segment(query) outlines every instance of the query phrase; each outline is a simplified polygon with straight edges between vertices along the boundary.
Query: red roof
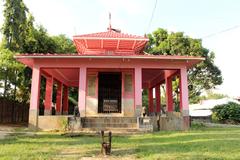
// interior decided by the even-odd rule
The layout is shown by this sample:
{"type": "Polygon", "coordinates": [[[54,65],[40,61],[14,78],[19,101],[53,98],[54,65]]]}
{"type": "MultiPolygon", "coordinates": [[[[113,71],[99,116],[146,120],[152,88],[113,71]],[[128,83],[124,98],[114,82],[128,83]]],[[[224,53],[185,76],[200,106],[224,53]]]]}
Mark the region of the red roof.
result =
{"type": "Polygon", "coordinates": [[[118,38],[122,39],[120,38],[127,39],[140,39],[148,41],[148,38],[141,36],[140,36],[129,34],[122,33],[111,30],[109,30],[105,32],[100,32],[96,33],[86,34],[73,36],[74,38],[74,39],[78,37],[91,38],[110,38],[112,39],[117,38],[120,39],[118,38]]]}
{"type": "Polygon", "coordinates": [[[121,33],[112,29],[105,32],[94,33],[90,34],[78,35],[73,37],[73,40],[76,46],[77,50],[79,54],[92,55],[92,54],[103,55],[133,55],[142,53],[143,50],[148,41],[148,38],[142,36],[138,36],[129,34],[121,33]]]}

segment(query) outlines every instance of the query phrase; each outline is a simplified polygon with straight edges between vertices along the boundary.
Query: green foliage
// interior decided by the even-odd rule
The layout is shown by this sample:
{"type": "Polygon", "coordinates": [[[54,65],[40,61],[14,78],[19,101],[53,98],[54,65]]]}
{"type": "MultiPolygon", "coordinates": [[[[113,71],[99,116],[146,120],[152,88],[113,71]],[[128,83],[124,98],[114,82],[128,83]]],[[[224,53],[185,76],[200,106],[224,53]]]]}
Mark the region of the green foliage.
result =
{"type": "Polygon", "coordinates": [[[71,39],[67,38],[65,35],[61,34],[57,36],[53,36],[52,38],[54,42],[56,47],[55,49],[55,53],[68,53],[72,54],[73,53],[77,53],[76,48],[73,43],[71,39]]]}
{"type": "Polygon", "coordinates": [[[68,127],[68,119],[67,121],[66,117],[62,117],[61,122],[61,130],[63,131],[67,131],[68,127]]]}
{"type": "Polygon", "coordinates": [[[215,93],[211,92],[206,95],[208,96],[205,96],[205,99],[220,99],[228,97],[227,95],[223,94],[215,93]]]}
{"type": "Polygon", "coordinates": [[[211,120],[212,122],[217,123],[219,122],[219,119],[216,112],[213,112],[211,116],[211,120]]]}
{"type": "Polygon", "coordinates": [[[230,103],[220,105],[216,105],[212,110],[213,114],[212,117],[214,121],[218,121],[224,123],[240,123],[240,106],[239,104],[232,102],[228,102],[230,103]]]}
{"type": "MultiPolygon", "coordinates": [[[[34,26],[34,17],[29,13],[27,8],[22,0],[5,0],[4,7],[4,23],[1,30],[3,34],[0,56],[1,63],[0,72],[0,87],[3,88],[4,92],[2,96],[6,98],[11,99],[17,100],[21,102],[28,102],[30,94],[32,72],[30,68],[25,67],[16,61],[13,56],[17,53],[76,53],[76,50],[73,44],[72,40],[63,35],[54,36],[50,36],[47,31],[43,26],[34,26]]],[[[43,90],[45,83],[41,83],[41,90],[43,90]]],[[[72,93],[70,90],[70,93],[75,94],[76,92],[72,93]]]]}
{"type": "Polygon", "coordinates": [[[64,35],[51,36],[48,34],[46,29],[42,26],[41,25],[39,26],[34,27],[34,17],[30,14],[29,14],[27,22],[27,26],[26,30],[27,34],[23,48],[23,52],[26,53],[76,53],[76,50],[74,45],[73,44],[72,40],[68,38],[64,35]]]}
{"type": "Polygon", "coordinates": [[[165,55],[198,56],[206,58],[204,61],[188,71],[189,75],[189,96],[191,102],[196,102],[200,100],[198,98],[203,91],[211,89],[218,85],[222,84],[222,77],[221,72],[217,66],[214,63],[215,54],[202,46],[202,43],[200,39],[194,39],[184,35],[183,32],[178,32],[174,33],[174,32],[169,33],[164,29],[159,28],[152,33],[153,34],[148,34],[149,40],[149,44],[146,49],[148,53],[156,55],[165,55]]]}
{"type": "Polygon", "coordinates": [[[68,98],[70,102],[74,104],[76,106],[78,106],[78,102],[73,98],[69,96],[68,98]]]}
{"type": "Polygon", "coordinates": [[[148,93],[146,89],[144,89],[142,93],[142,105],[147,108],[145,109],[148,110],[148,93]]]}
{"type": "Polygon", "coordinates": [[[24,46],[23,52],[26,53],[55,53],[56,47],[56,45],[54,41],[48,34],[46,30],[43,26],[37,26],[35,29],[34,27],[29,29],[29,33],[26,39],[24,46]]]}
{"type": "Polygon", "coordinates": [[[21,64],[14,59],[14,57],[15,53],[12,52],[8,49],[6,49],[2,47],[0,47],[0,81],[4,81],[4,85],[0,86],[0,88],[4,88],[4,96],[7,98],[12,97],[13,100],[15,95],[14,90],[11,90],[11,84],[13,85],[17,85],[20,84],[20,79],[15,77],[19,74],[19,73],[23,71],[24,67],[25,66],[21,64]]]}
{"type": "Polygon", "coordinates": [[[18,51],[22,51],[22,47],[24,43],[24,41],[26,37],[26,23],[27,21],[26,12],[28,12],[28,8],[25,5],[22,0],[5,0],[4,7],[4,12],[3,10],[4,17],[4,21],[2,29],[3,35],[6,43],[5,45],[9,50],[17,52],[18,51]]]}
{"type": "Polygon", "coordinates": [[[196,122],[192,122],[191,125],[191,129],[195,130],[198,129],[198,130],[201,129],[206,129],[206,125],[203,123],[196,122]]]}
{"type": "Polygon", "coordinates": [[[199,96],[200,97],[195,97],[195,102],[197,102],[201,100],[216,99],[220,99],[228,97],[227,95],[223,94],[215,93],[211,91],[207,91],[207,95],[199,96]]]}
{"type": "MultiPolygon", "coordinates": [[[[26,14],[28,11],[27,7],[25,5],[22,0],[5,0],[3,13],[4,17],[4,22],[2,28],[1,26],[1,30],[3,34],[3,40],[1,45],[13,52],[21,52],[23,48],[24,42],[26,37],[26,33],[27,19],[26,14]]],[[[18,64],[18,63],[13,60],[9,61],[9,57],[13,59],[13,55],[9,53],[8,58],[4,52],[5,51],[1,51],[2,53],[1,59],[2,63],[6,62],[10,62],[10,65],[2,64],[5,66],[1,66],[0,71],[1,69],[1,76],[5,77],[0,79],[4,82],[2,86],[4,87],[4,91],[3,96],[7,98],[12,94],[12,97],[15,101],[16,97],[17,85],[19,80],[18,80],[17,76],[22,68],[18,68],[11,65],[18,64]],[[13,85],[15,89],[11,90],[11,88],[13,85]]]]}

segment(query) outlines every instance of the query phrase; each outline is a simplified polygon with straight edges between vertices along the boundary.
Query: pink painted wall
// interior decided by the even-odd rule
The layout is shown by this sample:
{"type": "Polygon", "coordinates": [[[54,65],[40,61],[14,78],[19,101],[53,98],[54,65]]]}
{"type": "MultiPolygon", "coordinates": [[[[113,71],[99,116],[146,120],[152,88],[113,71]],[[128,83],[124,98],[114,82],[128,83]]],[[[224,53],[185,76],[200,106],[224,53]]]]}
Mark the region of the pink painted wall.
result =
{"type": "Polygon", "coordinates": [[[85,117],[86,115],[86,107],[85,109],[86,105],[86,85],[87,71],[86,67],[81,67],[79,70],[79,89],[78,102],[78,106],[80,114],[80,116],[85,117]]]}
{"type": "Polygon", "coordinates": [[[148,91],[148,101],[149,113],[153,113],[154,112],[153,99],[153,88],[149,88],[148,91]]]}
{"type": "Polygon", "coordinates": [[[30,105],[30,110],[38,110],[39,104],[40,88],[40,77],[41,79],[40,72],[40,68],[38,66],[34,66],[32,72],[32,77],[31,90],[30,105]]]}
{"type": "Polygon", "coordinates": [[[53,84],[53,78],[51,77],[46,77],[46,83],[45,98],[45,104],[44,102],[45,107],[45,111],[51,112],[52,108],[51,109],[52,105],[52,100],[53,84]]]}
{"type": "Polygon", "coordinates": [[[57,88],[56,103],[56,114],[58,114],[58,115],[62,113],[62,96],[63,84],[61,82],[57,82],[57,88]]]}
{"type": "Polygon", "coordinates": [[[69,90],[68,86],[64,85],[63,92],[63,113],[66,114],[68,113],[68,108],[69,107],[68,100],[68,88],[69,90]]]}
{"type": "Polygon", "coordinates": [[[135,106],[138,107],[142,107],[142,67],[135,67],[134,72],[134,82],[135,88],[134,86],[135,91],[134,89],[135,93],[135,106]]]}
{"type": "Polygon", "coordinates": [[[155,91],[156,105],[156,111],[158,114],[161,110],[161,98],[160,85],[158,85],[155,87],[155,91]]]}
{"type": "Polygon", "coordinates": [[[188,111],[189,109],[188,94],[188,88],[187,73],[187,69],[185,68],[181,68],[180,73],[181,82],[180,89],[181,97],[180,95],[181,99],[181,106],[182,110],[184,110],[188,111]]]}
{"type": "Polygon", "coordinates": [[[173,98],[172,83],[172,77],[170,76],[171,77],[166,76],[165,78],[166,88],[166,98],[167,102],[166,100],[167,110],[168,112],[172,112],[173,110],[173,98]]]}

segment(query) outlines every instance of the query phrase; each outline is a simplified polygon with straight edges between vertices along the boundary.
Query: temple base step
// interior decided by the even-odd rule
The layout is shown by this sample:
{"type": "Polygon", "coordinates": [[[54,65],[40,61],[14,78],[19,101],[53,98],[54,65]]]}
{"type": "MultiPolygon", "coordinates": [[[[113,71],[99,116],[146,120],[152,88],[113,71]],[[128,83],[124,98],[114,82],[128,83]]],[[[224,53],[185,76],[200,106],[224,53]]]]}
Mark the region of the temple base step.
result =
{"type": "Polygon", "coordinates": [[[136,117],[85,117],[83,118],[73,119],[71,124],[70,122],[70,124],[71,128],[69,129],[73,131],[88,132],[98,132],[102,130],[107,131],[111,131],[114,133],[128,133],[147,132],[151,132],[153,128],[149,127],[140,127],[138,118],[136,117]]]}
{"type": "Polygon", "coordinates": [[[137,128],[138,125],[137,118],[133,117],[84,117],[86,118],[81,118],[82,128],[137,128]]]}

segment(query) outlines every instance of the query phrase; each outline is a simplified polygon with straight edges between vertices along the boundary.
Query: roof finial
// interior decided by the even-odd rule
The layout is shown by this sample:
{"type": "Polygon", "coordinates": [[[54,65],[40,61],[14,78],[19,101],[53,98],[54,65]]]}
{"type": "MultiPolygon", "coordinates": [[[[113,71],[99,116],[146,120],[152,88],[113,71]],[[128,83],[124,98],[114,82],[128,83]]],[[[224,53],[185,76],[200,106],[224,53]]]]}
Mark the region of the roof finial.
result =
{"type": "Polygon", "coordinates": [[[108,30],[111,31],[112,30],[111,23],[111,13],[109,11],[109,26],[108,30]]]}

